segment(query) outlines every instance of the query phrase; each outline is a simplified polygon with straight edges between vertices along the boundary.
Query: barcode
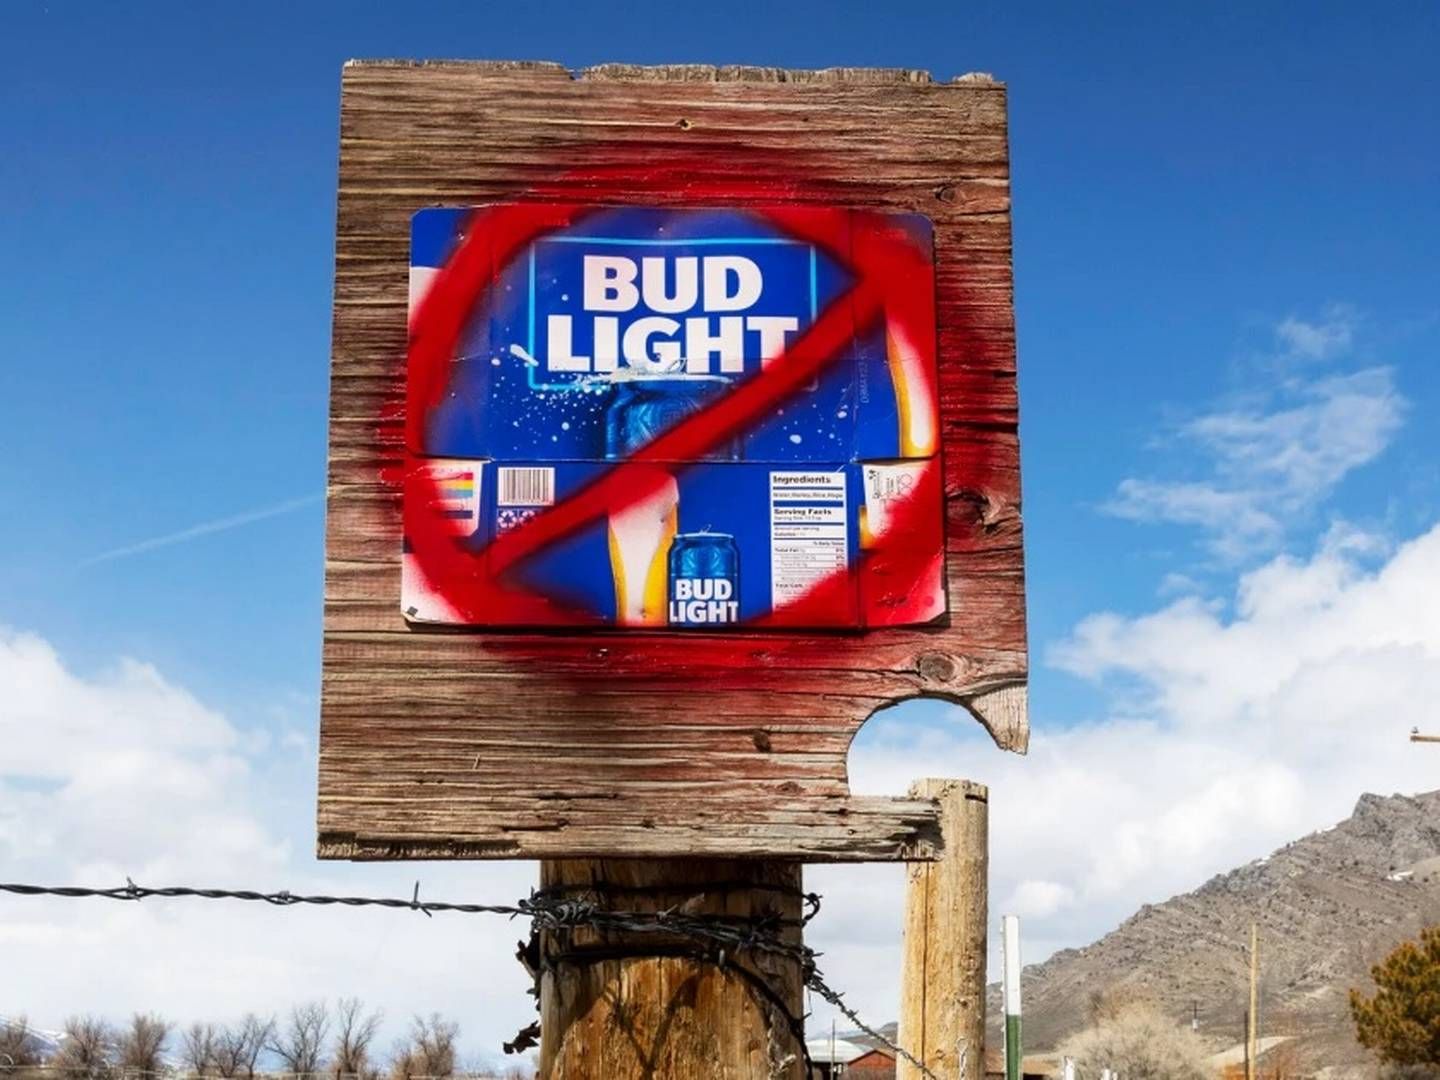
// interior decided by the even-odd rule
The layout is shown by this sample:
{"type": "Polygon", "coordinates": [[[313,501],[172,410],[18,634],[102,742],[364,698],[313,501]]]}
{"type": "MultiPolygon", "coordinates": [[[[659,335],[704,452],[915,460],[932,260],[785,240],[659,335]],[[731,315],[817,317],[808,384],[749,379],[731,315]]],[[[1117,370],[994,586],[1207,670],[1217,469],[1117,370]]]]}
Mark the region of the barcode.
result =
{"type": "Polygon", "coordinates": [[[500,467],[497,471],[498,490],[497,495],[497,506],[548,506],[554,504],[554,467],[500,467]]]}

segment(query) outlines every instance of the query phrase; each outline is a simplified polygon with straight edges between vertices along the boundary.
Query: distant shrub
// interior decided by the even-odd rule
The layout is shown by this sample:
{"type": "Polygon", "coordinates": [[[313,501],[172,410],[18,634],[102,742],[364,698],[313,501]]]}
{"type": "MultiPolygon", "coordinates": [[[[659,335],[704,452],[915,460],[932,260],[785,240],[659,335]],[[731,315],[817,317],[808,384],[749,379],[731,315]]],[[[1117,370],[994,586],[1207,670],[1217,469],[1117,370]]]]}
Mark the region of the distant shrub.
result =
{"type": "Polygon", "coordinates": [[[1383,1062],[1397,1066],[1440,1066],[1440,926],[1422,930],[1419,941],[1403,942],[1370,972],[1378,990],[1370,998],[1353,989],[1350,993],[1350,1004],[1359,1043],[1377,1053],[1383,1062]]]}
{"type": "Polygon", "coordinates": [[[26,1018],[22,1016],[10,1021],[0,1022],[0,1060],[0,1064],[9,1069],[39,1065],[41,1061],[41,1056],[39,1043],[30,1032],[26,1018]]]}
{"type": "Polygon", "coordinates": [[[69,1080],[103,1080],[114,1068],[118,1041],[115,1031],[100,1018],[93,1016],[73,1016],[64,1022],[64,1036],[57,1050],[48,1063],[69,1080]]]}
{"type": "Polygon", "coordinates": [[[1440,1080],[1440,1068],[1426,1065],[1385,1065],[1380,1071],[1380,1080],[1440,1080]]]}
{"type": "Polygon", "coordinates": [[[1149,1005],[1132,1001],[1120,1007],[1097,1010],[1097,1020],[1094,1026],[1068,1040],[1058,1049],[1061,1055],[1074,1059],[1080,1080],[1098,1080],[1103,1069],[1115,1070],[1124,1080],[1211,1080],[1214,1074],[1208,1063],[1205,1045],[1190,1028],[1177,1023],[1149,1005]]]}
{"type": "Polygon", "coordinates": [[[129,1026],[119,1033],[116,1040],[116,1064],[124,1071],[144,1074],[159,1073],[163,1068],[165,1051],[172,1025],[155,1014],[135,1013],[132,1018],[129,1026]]]}

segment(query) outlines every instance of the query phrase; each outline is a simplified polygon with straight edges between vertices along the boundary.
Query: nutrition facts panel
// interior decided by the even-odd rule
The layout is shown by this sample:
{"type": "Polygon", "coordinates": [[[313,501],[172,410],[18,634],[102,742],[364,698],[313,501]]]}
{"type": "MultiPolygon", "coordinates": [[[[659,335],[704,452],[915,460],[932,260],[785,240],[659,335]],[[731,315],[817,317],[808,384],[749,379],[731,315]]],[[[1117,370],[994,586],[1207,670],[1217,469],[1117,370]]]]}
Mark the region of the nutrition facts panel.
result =
{"type": "Polygon", "coordinates": [[[846,499],[846,477],[844,472],[771,471],[769,487],[772,607],[788,603],[831,574],[845,570],[848,562],[848,521],[846,499]]]}

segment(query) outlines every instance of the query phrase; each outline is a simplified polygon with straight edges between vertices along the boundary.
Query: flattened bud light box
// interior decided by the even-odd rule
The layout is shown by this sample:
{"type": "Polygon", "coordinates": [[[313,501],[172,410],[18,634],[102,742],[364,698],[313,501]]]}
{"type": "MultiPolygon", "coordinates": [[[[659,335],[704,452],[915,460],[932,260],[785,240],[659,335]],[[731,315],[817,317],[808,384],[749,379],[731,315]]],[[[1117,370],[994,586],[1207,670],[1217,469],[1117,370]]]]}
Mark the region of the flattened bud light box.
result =
{"type": "Polygon", "coordinates": [[[519,205],[422,210],[413,217],[402,607],[410,622],[454,625],[733,629],[877,627],[931,622],[946,613],[931,238],[928,218],[835,209],[662,209],[519,205]],[[906,302],[865,305],[866,275],[881,266],[893,297],[895,275],[904,275],[906,302]]]}

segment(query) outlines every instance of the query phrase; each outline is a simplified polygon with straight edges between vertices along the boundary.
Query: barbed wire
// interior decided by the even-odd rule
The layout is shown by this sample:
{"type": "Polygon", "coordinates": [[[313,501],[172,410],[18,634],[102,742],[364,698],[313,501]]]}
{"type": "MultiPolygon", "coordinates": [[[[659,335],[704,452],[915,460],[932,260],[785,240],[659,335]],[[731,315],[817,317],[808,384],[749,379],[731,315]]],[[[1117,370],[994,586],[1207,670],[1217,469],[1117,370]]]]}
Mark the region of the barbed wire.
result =
{"type": "MultiPolygon", "coordinates": [[[[609,959],[680,955],[735,973],[783,1017],[799,1047],[808,1077],[814,1071],[804,1036],[804,1015],[797,1015],[758,973],[734,961],[744,952],[769,954],[798,963],[805,987],[836,1009],[866,1035],[915,1067],[927,1080],[939,1080],[922,1061],[866,1023],[824,979],[817,965],[818,953],[800,940],[786,941],[784,931],[804,928],[819,913],[821,896],[784,886],[764,885],[758,888],[801,900],[805,910],[799,918],[768,914],[747,916],[691,913],[677,906],[651,911],[613,909],[556,889],[536,891],[512,904],[485,904],[422,900],[418,881],[410,898],[346,896],[180,886],[146,887],[127,879],[122,887],[49,886],[0,882],[0,892],[29,897],[90,898],[135,902],[151,898],[191,898],[241,901],[288,907],[299,905],[369,907],[420,912],[429,917],[442,913],[497,915],[531,920],[530,945],[522,944],[517,955],[535,981],[535,997],[543,971],[562,963],[594,963],[609,959]],[[583,928],[624,933],[673,935],[691,940],[692,947],[622,951],[592,948],[574,950],[546,957],[540,947],[540,934],[583,928]]],[[[536,1045],[539,1025],[531,1024],[504,1046],[506,1053],[517,1053],[536,1045]]],[[[589,892],[617,891],[629,894],[667,895],[687,891],[682,887],[625,887],[614,890],[585,887],[589,892]]],[[[736,882],[723,888],[754,888],[750,882],[736,882]]],[[[694,892],[720,887],[696,886],[694,892]]]]}
{"type": "Polygon", "coordinates": [[[266,893],[253,890],[202,888],[179,886],[156,888],[140,886],[127,877],[125,886],[109,888],[94,888],[74,886],[44,886],[0,882],[0,892],[29,896],[51,896],[67,898],[97,898],[134,901],[155,897],[221,899],[261,902],[277,906],[309,905],[334,905],[416,910],[429,915],[440,912],[452,912],[470,914],[498,914],[515,916],[526,914],[520,905],[489,905],[420,900],[418,882],[411,899],[297,894],[284,890],[266,893]]]}

